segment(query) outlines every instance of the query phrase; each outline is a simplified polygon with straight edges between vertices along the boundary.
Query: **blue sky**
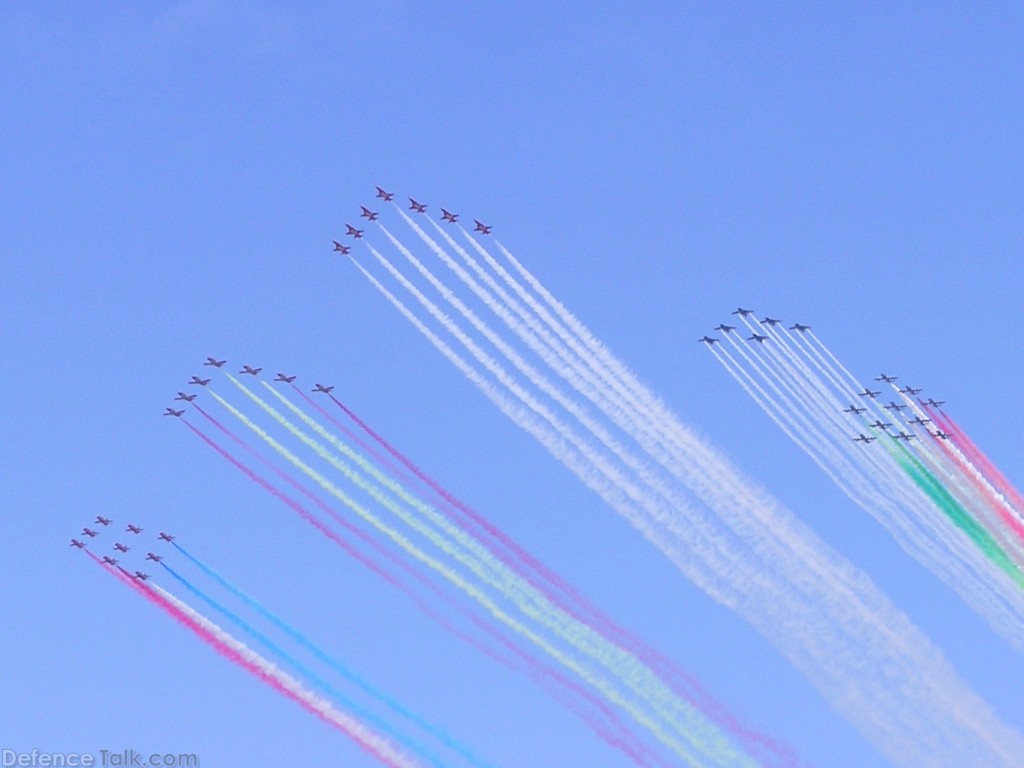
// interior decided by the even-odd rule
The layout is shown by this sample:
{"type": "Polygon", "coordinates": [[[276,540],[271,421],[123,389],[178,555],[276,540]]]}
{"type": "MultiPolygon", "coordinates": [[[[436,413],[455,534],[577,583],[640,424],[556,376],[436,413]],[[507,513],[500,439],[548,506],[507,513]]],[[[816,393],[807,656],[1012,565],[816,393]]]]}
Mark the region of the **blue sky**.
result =
{"type": "Polygon", "coordinates": [[[152,4],[12,3],[0,9],[0,227],[8,253],[0,278],[5,400],[3,461],[8,514],[0,550],[8,567],[0,648],[0,748],[91,751],[126,748],[198,752],[208,765],[370,763],[334,733],[219,658],[66,547],[66,539],[97,514],[176,532],[185,544],[384,686],[501,765],[621,765],[623,760],[532,685],[472,654],[329,549],[160,412],[207,353],[335,383],[346,402],[630,628],[694,673],[748,722],[790,742],[814,765],[883,766],[883,760],[747,625],[711,601],[477,394],[328,247],[378,184],[492,223],[503,241],[671,406],[871,577],[931,637],[1006,721],[1024,730],[1019,693],[1024,661],[819,474],[694,341],[739,304],[810,325],[862,379],[886,370],[947,400],[950,411],[1013,481],[1024,477],[1019,307],[1024,103],[1021,9],[1009,4],[820,9],[794,4],[472,4],[205,2],[152,4]]]}

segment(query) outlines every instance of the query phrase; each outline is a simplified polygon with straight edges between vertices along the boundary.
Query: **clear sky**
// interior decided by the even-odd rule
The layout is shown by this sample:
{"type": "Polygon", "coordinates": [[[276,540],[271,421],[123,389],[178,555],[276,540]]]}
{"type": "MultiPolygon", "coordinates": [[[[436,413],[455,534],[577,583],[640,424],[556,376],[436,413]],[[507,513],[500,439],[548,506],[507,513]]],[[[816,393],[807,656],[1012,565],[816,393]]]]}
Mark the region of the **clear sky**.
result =
{"type": "Polygon", "coordinates": [[[691,671],[746,721],[788,742],[816,766],[880,766],[886,764],[761,637],[709,599],[461,378],[329,246],[379,185],[490,222],[505,243],[671,406],[874,580],[934,641],[1007,722],[1023,730],[1024,660],[841,493],[778,431],[695,341],[738,305],[807,324],[863,379],[888,371],[948,402],[949,410],[1013,481],[1024,482],[1021,370],[1024,140],[1024,13],[1016,4],[875,4],[842,11],[795,4],[591,3],[209,2],[152,4],[12,2],[0,6],[0,227],[6,251],[0,282],[3,363],[4,621],[0,639],[0,748],[87,751],[128,748],[198,753],[206,766],[372,764],[348,742],[217,656],[67,547],[67,539],[98,514],[178,533],[181,541],[416,709],[503,766],[617,766],[625,763],[539,689],[463,647],[327,546],[160,412],[208,353],[337,385],[341,397],[431,471],[637,633],[691,671]]]}

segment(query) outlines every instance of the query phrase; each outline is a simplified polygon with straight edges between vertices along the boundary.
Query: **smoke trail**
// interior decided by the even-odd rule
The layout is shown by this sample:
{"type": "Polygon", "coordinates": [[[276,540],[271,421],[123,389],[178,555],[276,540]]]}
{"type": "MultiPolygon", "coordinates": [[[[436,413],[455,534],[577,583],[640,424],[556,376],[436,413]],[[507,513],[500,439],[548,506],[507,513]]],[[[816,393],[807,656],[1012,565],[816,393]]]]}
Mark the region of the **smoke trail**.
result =
{"type": "Polygon", "coordinates": [[[327,724],[344,733],[360,747],[379,761],[393,768],[417,768],[418,764],[398,750],[386,740],[349,715],[339,711],[328,701],[307,690],[296,680],[184,603],[158,586],[140,583],[126,574],[123,570],[109,567],[87,549],[87,554],[100,566],[134,589],[147,600],[160,608],[211,646],[221,655],[242,667],[286,697],[292,700],[327,724]]]}
{"type": "MultiPolygon", "coordinates": [[[[536,660],[482,619],[473,614],[404,561],[385,550],[373,539],[368,539],[394,566],[406,572],[431,590],[435,596],[464,614],[477,629],[488,635],[510,654],[511,658],[500,655],[494,649],[462,631],[435,611],[392,575],[363,557],[307,511],[246,467],[191,425],[185,422],[212,447],[241,471],[290,507],[332,541],[412,599],[419,609],[454,635],[501,664],[522,670],[585,722],[610,745],[622,751],[638,765],[647,765],[649,760],[660,765],[661,760],[642,745],[607,705],[584,687],[552,668],[536,660]]],[[[348,526],[361,537],[366,536],[330,509],[326,508],[339,521],[348,526]]],[[[221,425],[223,430],[244,446],[240,439],[221,425]]]]}
{"type": "Polygon", "coordinates": [[[773,758],[781,760],[781,765],[796,765],[798,760],[791,746],[782,744],[743,725],[694,678],[682,672],[670,660],[644,644],[591,603],[568,583],[523,549],[510,537],[442,486],[338,399],[329,394],[333,402],[376,442],[447,504],[449,512],[464,525],[494,543],[499,557],[510,567],[514,568],[537,589],[579,621],[588,623],[605,636],[637,657],[671,685],[679,693],[714,721],[724,726],[752,753],[763,752],[760,756],[761,761],[767,763],[773,758]]]}
{"type": "MultiPolygon", "coordinates": [[[[683,741],[667,731],[660,722],[624,695],[607,678],[592,671],[504,610],[487,594],[448,565],[423,551],[404,535],[385,523],[292,453],[215,392],[210,392],[213,397],[283,457],[413,557],[439,574],[481,605],[497,620],[528,640],[597,689],[611,702],[623,709],[680,757],[694,764],[699,764],[691,749],[710,752],[723,764],[749,764],[749,759],[737,753],[721,734],[682,701],[666,701],[664,686],[647,670],[636,668],[635,660],[621,658],[621,651],[612,648],[582,627],[565,628],[563,617],[551,610],[537,610],[551,606],[523,600],[520,594],[506,589],[505,594],[529,617],[540,621],[570,644],[616,673],[635,693],[651,701],[674,725],[683,741]]],[[[395,505],[391,511],[433,543],[447,555],[458,560],[500,590],[503,586],[474,560],[463,556],[459,549],[395,505]]],[[[291,433],[338,470],[345,473],[346,467],[318,443],[305,435],[264,403],[263,408],[291,433]]],[[[236,379],[226,374],[243,392],[248,390],[236,379]]],[[[247,394],[259,404],[259,399],[252,393],[247,394]]],[[[377,500],[388,506],[385,496],[377,500]]]]}
{"type": "MultiPolygon", "coordinates": [[[[302,633],[265,607],[258,601],[237,587],[216,571],[173,541],[171,545],[176,548],[190,561],[206,574],[281,630],[316,657],[370,696],[383,703],[390,709],[430,733],[451,749],[455,750],[475,766],[486,766],[484,762],[447,733],[414,713],[391,696],[380,691],[336,659],[325,652],[302,633]]],[[[177,578],[182,579],[177,573],[171,573],[177,578]]]]}
{"type": "MultiPolygon", "coordinates": [[[[703,532],[704,542],[683,543],[692,518],[670,528],[673,518],[658,518],[650,506],[653,499],[632,480],[630,485],[605,463],[594,477],[594,467],[603,460],[559,425],[557,439],[536,422],[528,395],[523,409],[461,359],[360,265],[363,275],[458,368],[502,409],[574,470],[581,479],[633,520],[686,573],[717,599],[738,610],[804,672],[827,698],[889,756],[907,765],[920,765],[939,758],[950,765],[1013,764],[1022,745],[1019,736],[997,720],[989,708],[959,680],[951,667],[910,622],[885,599],[863,573],[852,567],[724,460],[710,445],[686,428],[563,308],[555,310],[573,330],[576,348],[601,370],[600,378],[630,392],[623,400],[651,434],[662,436],[680,471],[677,476],[729,529],[703,532]],[[709,560],[695,562],[694,555],[705,558],[724,546],[729,552],[723,567],[707,572],[709,560]],[[631,493],[640,506],[621,497],[627,487],[631,493]],[[570,441],[572,453],[558,450],[570,441]]],[[[521,398],[517,385],[488,366],[504,388],[521,398]]],[[[445,316],[431,313],[451,333],[466,343],[445,316]]]]}

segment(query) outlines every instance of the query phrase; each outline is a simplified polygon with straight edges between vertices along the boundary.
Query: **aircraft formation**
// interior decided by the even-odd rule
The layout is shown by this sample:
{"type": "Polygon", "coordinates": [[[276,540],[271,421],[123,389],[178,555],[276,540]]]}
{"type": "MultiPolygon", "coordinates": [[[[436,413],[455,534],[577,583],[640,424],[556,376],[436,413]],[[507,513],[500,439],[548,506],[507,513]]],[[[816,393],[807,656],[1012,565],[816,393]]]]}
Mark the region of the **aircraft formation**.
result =
{"type": "MultiPolygon", "coordinates": [[[[376,196],[410,227],[408,237],[448,271],[441,276],[384,226],[385,211],[362,205],[344,235],[363,244],[333,241],[333,251],[347,256],[364,247],[368,258],[346,260],[479,391],[645,536],[689,581],[738,614],[819,685],[826,698],[886,755],[894,742],[909,744],[920,765],[950,740],[952,762],[982,758],[986,765],[1005,765],[1006,745],[977,742],[976,732],[1002,733],[1001,725],[961,680],[947,673],[940,654],[916,627],[857,572],[733,467],[715,448],[692,432],[491,234],[492,227],[474,219],[472,230],[445,207],[436,221],[427,203],[376,187],[376,196]],[[380,231],[406,260],[392,259],[371,242],[380,231]],[[817,632],[800,618],[806,614],[836,632],[817,632]],[[472,310],[460,296],[473,296],[482,311],[472,310]],[[787,599],[799,585],[801,604],[787,599]]],[[[687,674],[613,622],[480,515],[428,476],[340,400],[333,384],[301,382],[297,375],[210,356],[163,411],[209,451],[287,507],[334,547],[407,597],[431,590],[430,614],[447,626],[456,614],[476,628],[463,641],[489,656],[509,650],[531,676],[556,681],[548,686],[612,749],[637,765],[698,764],[800,766],[792,749],[742,724],[687,674]]],[[[855,499],[1013,643],[1024,644],[1024,501],[933,398],[885,373],[873,377],[875,390],[854,380],[805,323],[790,324],[739,306],[730,319],[699,339],[748,394],[855,499]]],[[[146,548],[143,528],[98,515],[69,544],[275,689],[343,732],[387,766],[441,765],[452,750],[467,764],[485,765],[470,749],[405,708],[413,728],[360,707],[338,683],[314,677],[291,650],[249,628],[236,638],[205,614],[213,614],[245,628],[211,593],[225,589],[266,620],[268,612],[163,532],[146,548]],[[185,602],[156,582],[164,580],[190,594],[185,602]]],[[[269,621],[292,638],[302,633],[277,616],[269,621]]]]}
{"type": "Polygon", "coordinates": [[[1017,647],[1024,650],[1024,498],[944,410],[945,401],[923,396],[924,388],[900,384],[897,376],[882,371],[872,380],[890,388],[894,396],[885,402],[880,391],[863,386],[810,329],[794,333],[773,328],[770,347],[754,352],[735,343],[711,351],[728,372],[810,457],[832,477],[848,496],[885,526],[907,551],[936,573],[995,629],[1017,647]],[[859,398],[860,405],[843,405],[859,398]]]}

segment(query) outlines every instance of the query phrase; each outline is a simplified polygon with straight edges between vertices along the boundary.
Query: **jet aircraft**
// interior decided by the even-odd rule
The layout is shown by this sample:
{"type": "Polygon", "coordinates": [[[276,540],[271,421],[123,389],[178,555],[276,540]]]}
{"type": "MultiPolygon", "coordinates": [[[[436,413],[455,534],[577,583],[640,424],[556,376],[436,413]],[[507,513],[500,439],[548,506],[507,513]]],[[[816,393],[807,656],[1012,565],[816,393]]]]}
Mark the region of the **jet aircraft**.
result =
{"type": "Polygon", "coordinates": [[[934,408],[940,408],[946,401],[937,401],[931,398],[923,403],[934,408]]]}
{"type": "Polygon", "coordinates": [[[104,556],[103,561],[108,565],[113,566],[117,564],[117,560],[110,556],[104,556]]]}
{"type": "Polygon", "coordinates": [[[922,426],[926,424],[931,423],[931,419],[918,417],[916,417],[909,420],[908,419],[908,423],[915,424],[922,426]]]}
{"type": "Polygon", "coordinates": [[[493,227],[490,225],[486,225],[478,220],[474,219],[475,225],[474,232],[479,232],[485,235],[489,235],[493,227]]]}
{"type": "Polygon", "coordinates": [[[905,404],[898,404],[891,400],[889,404],[884,406],[885,409],[895,413],[896,412],[903,410],[909,407],[905,404]]]}
{"type": "Polygon", "coordinates": [[[71,538],[70,546],[76,547],[81,549],[85,547],[85,544],[76,538],[71,538]]]}
{"type": "Polygon", "coordinates": [[[135,534],[140,534],[142,531],[142,529],[134,524],[129,523],[125,530],[127,532],[131,532],[135,534]]]}
{"type": "Polygon", "coordinates": [[[763,324],[773,326],[778,325],[781,321],[777,319],[772,318],[767,315],[763,320],[759,321],[763,324]]]}
{"type": "Polygon", "coordinates": [[[721,324],[713,329],[719,331],[728,333],[736,329],[734,326],[724,325],[726,324],[721,324]]]}
{"type": "Polygon", "coordinates": [[[211,379],[202,379],[195,375],[194,374],[188,384],[193,385],[206,386],[210,383],[211,379]]]}
{"type": "Polygon", "coordinates": [[[710,337],[706,335],[699,339],[698,340],[699,343],[704,343],[710,345],[721,342],[716,338],[710,337]]]}
{"type": "Polygon", "coordinates": [[[915,438],[916,435],[908,433],[904,431],[892,436],[894,439],[899,440],[909,441],[915,438]]]}
{"type": "Polygon", "coordinates": [[[81,534],[91,537],[95,537],[99,534],[96,531],[86,527],[84,527],[81,534]]]}
{"type": "Polygon", "coordinates": [[[193,402],[196,399],[197,395],[193,394],[187,394],[183,392],[179,391],[174,399],[174,400],[179,401],[193,402]]]}
{"type": "Polygon", "coordinates": [[[279,372],[274,380],[276,382],[292,383],[298,378],[294,375],[289,376],[279,372]]]}
{"type": "Polygon", "coordinates": [[[376,212],[370,210],[364,206],[360,206],[362,211],[360,216],[365,218],[369,221],[374,221],[379,218],[379,214],[376,212]]]}
{"type": "Polygon", "coordinates": [[[936,432],[932,433],[935,437],[945,440],[951,439],[952,435],[951,433],[946,433],[941,430],[936,430],[936,432]]]}
{"type": "Polygon", "coordinates": [[[108,518],[101,516],[97,516],[95,522],[102,525],[107,526],[111,524],[112,520],[108,518]]]}
{"type": "Polygon", "coordinates": [[[354,227],[350,224],[346,223],[347,230],[345,235],[351,236],[356,239],[362,238],[363,234],[363,230],[358,229],[354,227]]]}
{"type": "Polygon", "coordinates": [[[747,316],[753,313],[753,310],[747,309],[740,307],[733,311],[732,314],[742,316],[747,316]]]}
{"type": "Polygon", "coordinates": [[[328,394],[334,389],[334,385],[325,386],[321,384],[317,383],[311,392],[328,394]]]}
{"type": "Polygon", "coordinates": [[[387,192],[380,187],[376,185],[376,197],[382,199],[387,202],[393,201],[394,194],[387,192]]]}
{"type": "Polygon", "coordinates": [[[899,389],[899,392],[911,396],[915,396],[921,392],[923,388],[915,388],[910,386],[906,386],[906,387],[899,389]]]}
{"type": "Polygon", "coordinates": [[[811,326],[797,323],[790,327],[790,330],[796,330],[802,333],[811,330],[811,326]]]}
{"type": "Polygon", "coordinates": [[[151,552],[147,552],[147,559],[155,562],[159,562],[163,559],[161,556],[151,552]]]}
{"type": "Polygon", "coordinates": [[[333,251],[346,255],[350,253],[351,249],[350,247],[343,245],[336,240],[332,240],[334,246],[333,251]]]}
{"type": "Polygon", "coordinates": [[[446,221],[452,223],[456,223],[459,216],[459,214],[454,214],[450,212],[443,208],[441,208],[442,214],[442,221],[446,221]]]}
{"type": "Polygon", "coordinates": [[[186,412],[183,410],[176,410],[170,407],[166,407],[165,412],[161,415],[168,416],[180,417],[186,412]]]}
{"type": "Polygon", "coordinates": [[[121,543],[115,543],[114,546],[115,549],[123,553],[128,552],[129,548],[125,545],[121,543]]]}
{"type": "Polygon", "coordinates": [[[890,427],[891,427],[892,423],[887,422],[883,422],[877,419],[869,426],[885,431],[890,427]]]}
{"type": "Polygon", "coordinates": [[[261,367],[254,368],[248,365],[243,365],[243,369],[238,374],[246,374],[256,376],[262,371],[261,367]]]}
{"type": "Polygon", "coordinates": [[[149,575],[137,569],[134,574],[134,578],[141,580],[145,580],[149,578],[149,575]]]}
{"type": "Polygon", "coordinates": [[[206,362],[203,363],[203,365],[208,366],[218,367],[219,368],[224,366],[227,360],[216,360],[215,358],[208,356],[206,362]]]}
{"type": "Polygon", "coordinates": [[[158,538],[168,542],[172,542],[175,537],[164,532],[160,532],[158,538]]]}
{"type": "Polygon", "coordinates": [[[863,392],[857,394],[862,397],[869,397],[873,399],[877,397],[882,391],[873,391],[865,388],[863,392]]]}
{"type": "Polygon", "coordinates": [[[751,335],[753,336],[748,337],[748,340],[752,340],[762,343],[770,338],[766,335],[760,335],[755,333],[751,335]]]}
{"type": "Polygon", "coordinates": [[[847,408],[842,410],[844,413],[857,414],[863,413],[867,409],[863,407],[857,407],[852,404],[847,408]]]}
{"type": "Polygon", "coordinates": [[[414,211],[418,213],[425,213],[427,206],[428,205],[417,202],[414,198],[409,197],[410,203],[409,209],[414,211]]]}
{"type": "Polygon", "coordinates": [[[898,377],[888,375],[882,372],[879,376],[875,377],[875,381],[881,381],[887,383],[894,383],[898,377]]]}
{"type": "Polygon", "coordinates": [[[876,437],[872,436],[867,436],[862,433],[860,433],[858,437],[852,439],[857,442],[862,442],[866,444],[871,442],[877,439],[876,437]]]}

